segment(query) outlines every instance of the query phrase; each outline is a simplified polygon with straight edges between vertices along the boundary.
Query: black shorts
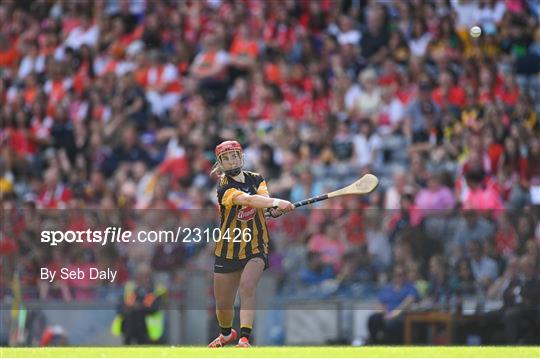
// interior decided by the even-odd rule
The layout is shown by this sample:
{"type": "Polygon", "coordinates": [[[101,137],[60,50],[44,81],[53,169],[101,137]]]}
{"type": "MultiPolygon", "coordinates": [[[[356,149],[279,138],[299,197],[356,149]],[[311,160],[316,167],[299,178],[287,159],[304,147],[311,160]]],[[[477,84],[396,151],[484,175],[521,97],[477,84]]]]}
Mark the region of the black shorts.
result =
{"type": "Polygon", "coordinates": [[[244,259],[228,259],[215,256],[214,273],[230,273],[238,271],[243,269],[250,259],[259,257],[263,259],[265,264],[264,270],[268,269],[269,265],[268,260],[268,255],[263,253],[258,253],[244,259]]]}

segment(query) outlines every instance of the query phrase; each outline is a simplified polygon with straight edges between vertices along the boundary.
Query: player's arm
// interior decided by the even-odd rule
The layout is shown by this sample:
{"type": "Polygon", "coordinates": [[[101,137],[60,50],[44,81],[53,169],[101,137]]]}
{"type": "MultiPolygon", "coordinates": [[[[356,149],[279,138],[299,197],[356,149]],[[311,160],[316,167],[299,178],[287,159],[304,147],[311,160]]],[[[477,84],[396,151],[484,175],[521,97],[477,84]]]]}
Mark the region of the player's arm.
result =
{"type": "Polygon", "coordinates": [[[225,206],[230,206],[237,205],[248,206],[254,208],[265,208],[276,207],[283,210],[284,212],[294,209],[294,205],[290,202],[275,198],[268,197],[260,194],[251,195],[234,188],[227,188],[225,191],[218,193],[218,199],[221,204],[225,206]]]}
{"type": "Polygon", "coordinates": [[[265,208],[276,207],[280,210],[287,212],[292,210],[295,208],[293,204],[288,201],[257,194],[255,195],[251,195],[243,193],[233,198],[233,204],[247,206],[255,208],[265,208]]]}

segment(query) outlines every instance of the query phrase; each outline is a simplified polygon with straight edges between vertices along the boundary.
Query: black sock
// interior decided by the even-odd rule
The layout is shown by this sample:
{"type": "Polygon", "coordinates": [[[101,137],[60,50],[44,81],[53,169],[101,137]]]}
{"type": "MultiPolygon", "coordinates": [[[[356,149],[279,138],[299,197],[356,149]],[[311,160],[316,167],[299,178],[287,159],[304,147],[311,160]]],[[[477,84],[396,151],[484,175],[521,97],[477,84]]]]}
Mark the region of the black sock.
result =
{"type": "Polygon", "coordinates": [[[242,327],[241,326],[240,337],[244,337],[248,339],[249,340],[251,332],[251,328],[247,327],[242,327]]]}
{"type": "Polygon", "coordinates": [[[231,334],[231,327],[222,327],[220,326],[221,333],[223,336],[227,336],[231,334]]]}

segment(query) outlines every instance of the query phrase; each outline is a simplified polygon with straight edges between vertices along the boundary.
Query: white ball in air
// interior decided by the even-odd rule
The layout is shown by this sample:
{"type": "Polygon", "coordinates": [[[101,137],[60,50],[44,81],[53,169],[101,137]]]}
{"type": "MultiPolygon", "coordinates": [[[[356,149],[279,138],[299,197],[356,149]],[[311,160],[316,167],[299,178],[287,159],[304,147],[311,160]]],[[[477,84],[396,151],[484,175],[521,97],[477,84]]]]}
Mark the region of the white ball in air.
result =
{"type": "Polygon", "coordinates": [[[480,27],[478,26],[473,26],[470,30],[470,36],[474,38],[477,38],[481,36],[482,31],[480,27]]]}

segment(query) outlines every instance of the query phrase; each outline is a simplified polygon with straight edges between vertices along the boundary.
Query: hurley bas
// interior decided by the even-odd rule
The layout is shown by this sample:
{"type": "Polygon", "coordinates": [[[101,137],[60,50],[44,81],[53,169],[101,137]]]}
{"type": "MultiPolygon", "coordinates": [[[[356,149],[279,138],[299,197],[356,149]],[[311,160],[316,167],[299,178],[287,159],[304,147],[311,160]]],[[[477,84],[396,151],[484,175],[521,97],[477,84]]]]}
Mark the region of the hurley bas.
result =
{"type": "Polygon", "coordinates": [[[51,270],[42,267],[40,270],[40,276],[41,280],[46,280],[52,283],[56,278],[64,280],[70,279],[74,280],[76,279],[80,280],[84,279],[97,280],[107,280],[111,283],[113,283],[115,279],[117,274],[117,270],[112,270],[108,267],[105,271],[94,267],[86,268],[83,270],[80,268],[61,268],[59,271],[55,270],[51,270]]]}

